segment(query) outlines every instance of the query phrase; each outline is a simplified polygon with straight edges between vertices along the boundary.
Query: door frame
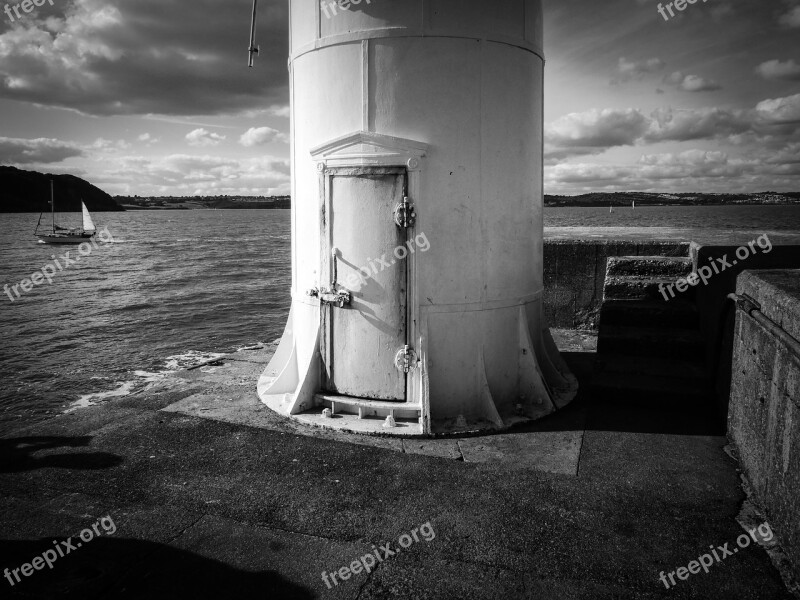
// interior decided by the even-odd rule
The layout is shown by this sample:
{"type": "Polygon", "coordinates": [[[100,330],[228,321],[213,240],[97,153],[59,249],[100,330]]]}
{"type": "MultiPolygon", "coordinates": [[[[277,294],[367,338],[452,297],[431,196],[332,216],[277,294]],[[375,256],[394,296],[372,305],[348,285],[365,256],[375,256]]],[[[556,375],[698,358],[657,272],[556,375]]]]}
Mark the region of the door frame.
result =
{"type": "MultiPolygon", "coordinates": [[[[403,191],[408,194],[408,174],[405,167],[368,166],[364,167],[352,167],[339,166],[326,168],[324,175],[324,203],[321,208],[320,231],[320,283],[333,281],[334,260],[331,252],[335,245],[333,237],[334,231],[333,222],[336,217],[333,212],[332,182],[336,178],[343,178],[375,175],[379,176],[383,175],[401,177],[403,181],[403,191]]],[[[326,388],[334,376],[336,367],[334,320],[335,311],[352,309],[335,307],[331,305],[320,305],[320,321],[321,387],[326,388]]],[[[405,259],[405,273],[403,306],[405,307],[404,324],[405,337],[403,343],[414,347],[409,326],[409,283],[410,275],[408,258],[410,254],[405,259]]],[[[403,375],[403,398],[393,401],[399,404],[408,403],[408,377],[409,373],[403,375]]],[[[413,228],[406,228],[405,232],[401,232],[398,236],[407,246],[409,239],[413,239],[413,228]]],[[[391,212],[385,215],[387,226],[397,227],[394,223],[391,212]]],[[[340,287],[347,288],[343,281],[337,281],[340,287]]],[[[340,394],[326,389],[325,394],[340,394]]],[[[371,399],[384,402],[390,400],[371,399]]]]}
{"type": "MultiPolygon", "coordinates": [[[[318,285],[329,286],[332,261],[330,255],[332,244],[328,231],[327,217],[330,213],[332,202],[331,194],[333,177],[352,170],[366,171],[370,168],[393,168],[406,170],[408,196],[417,213],[416,225],[407,229],[407,238],[412,240],[424,229],[424,204],[421,200],[420,193],[423,160],[428,150],[428,145],[421,142],[361,131],[334,139],[311,150],[312,159],[316,162],[318,174],[318,207],[320,218],[320,268],[318,285]]],[[[406,326],[408,344],[416,352],[417,362],[406,376],[405,404],[420,405],[424,430],[429,420],[429,397],[424,368],[427,348],[426,341],[421,336],[418,294],[418,250],[407,255],[406,326]]],[[[329,337],[320,329],[320,343],[329,337]]],[[[398,402],[398,407],[405,403],[398,402]]]]}

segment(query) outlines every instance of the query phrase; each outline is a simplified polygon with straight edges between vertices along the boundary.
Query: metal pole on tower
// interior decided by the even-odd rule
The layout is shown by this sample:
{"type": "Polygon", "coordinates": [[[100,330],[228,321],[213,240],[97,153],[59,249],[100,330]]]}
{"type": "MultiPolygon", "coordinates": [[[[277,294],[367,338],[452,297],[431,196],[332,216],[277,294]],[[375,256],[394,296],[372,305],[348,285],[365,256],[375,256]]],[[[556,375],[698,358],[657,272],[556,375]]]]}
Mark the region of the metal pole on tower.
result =
{"type": "Polygon", "coordinates": [[[249,45],[248,50],[249,55],[248,62],[248,67],[253,67],[254,55],[259,53],[259,47],[255,46],[256,22],[257,6],[258,0],[253,0],[253,4],[249,45]]]}

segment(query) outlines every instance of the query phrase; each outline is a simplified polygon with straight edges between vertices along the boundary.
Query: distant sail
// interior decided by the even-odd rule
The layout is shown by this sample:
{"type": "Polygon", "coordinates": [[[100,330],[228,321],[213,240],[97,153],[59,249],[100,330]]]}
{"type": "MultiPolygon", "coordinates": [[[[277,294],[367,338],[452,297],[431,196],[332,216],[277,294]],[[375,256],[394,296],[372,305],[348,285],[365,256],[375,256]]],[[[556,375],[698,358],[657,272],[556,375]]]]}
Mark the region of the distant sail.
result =
{"type": "Polygon", "coordinates": [[[83,220],[83,230],[86,232],[92,232],[96,230],[96,228],[94,224],[91,216],[87,208],[83,202],[81,204],[82,208],[83,220]]]}

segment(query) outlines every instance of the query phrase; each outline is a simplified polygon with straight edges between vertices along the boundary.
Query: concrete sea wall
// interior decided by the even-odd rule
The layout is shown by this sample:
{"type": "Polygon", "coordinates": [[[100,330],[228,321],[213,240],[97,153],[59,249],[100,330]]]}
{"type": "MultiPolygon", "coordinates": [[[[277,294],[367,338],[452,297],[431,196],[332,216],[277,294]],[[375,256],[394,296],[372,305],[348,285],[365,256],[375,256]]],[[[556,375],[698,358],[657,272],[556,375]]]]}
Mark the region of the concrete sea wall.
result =
{"type": "MultiPolygon", "coordinates": [[[[745,311],[738,310],[736,316],[730,401],[728,417],[729,436],[737,450],[743,471],[751,486],[757,502],[764,510],[794,568],[795,577],[800,578],[800,418],[800,358],[791,347],[745,311]]],[[[771,270],[758,272],[746,271],[738,278],[737,293],[749,295],[761,305],[761,313],[773,321],[795,340],[800,340],[800,270],[771,270]]]]}
{"type": "Polygon", "coordinates": [[[559,328],[596,329],[598,317],[603,298],[603,289],[608,258],[616,256],[689,256],[689,242],[654,242],[611,240],[582,240],[544,239],[544,310],[546,322],[549,326],[559,328]]]}

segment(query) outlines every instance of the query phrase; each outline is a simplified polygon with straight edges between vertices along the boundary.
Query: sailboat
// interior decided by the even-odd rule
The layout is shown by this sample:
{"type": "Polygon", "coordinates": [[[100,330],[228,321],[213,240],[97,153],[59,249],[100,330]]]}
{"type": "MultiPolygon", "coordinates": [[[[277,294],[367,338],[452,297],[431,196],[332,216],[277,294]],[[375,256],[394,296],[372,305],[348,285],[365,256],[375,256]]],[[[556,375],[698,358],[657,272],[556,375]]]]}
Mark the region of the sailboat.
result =
{"type": "Polygon", "coordinates": [[[43,212],[41,213],[34,233],[42,243],[63,244],[78,244],[92,238],[96,233],[96,229],[91,216],[85,204],[81,200],[82,214],[82,228],[67,228],[56,224],[55,217],[55,207],[53,186],[53,182],[51,179],[51,207],[52,225],[51,230],[44,233],[39,233],[39,227],[41,223],[43,212]]]}
{"type": "Polygon", "coordinates": [[[635,209],[635,201],[632,201],[632,209],[636,210],[635,209]]]}

